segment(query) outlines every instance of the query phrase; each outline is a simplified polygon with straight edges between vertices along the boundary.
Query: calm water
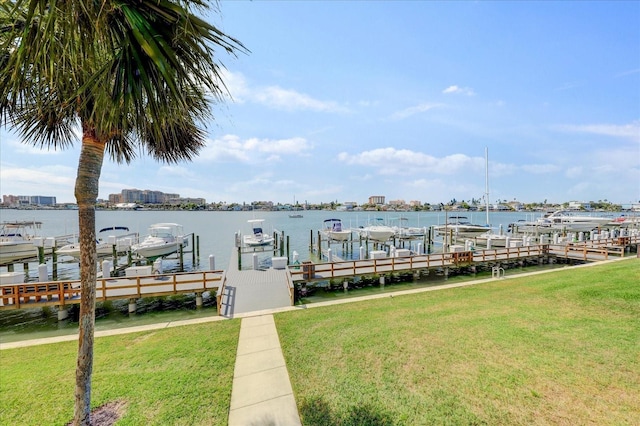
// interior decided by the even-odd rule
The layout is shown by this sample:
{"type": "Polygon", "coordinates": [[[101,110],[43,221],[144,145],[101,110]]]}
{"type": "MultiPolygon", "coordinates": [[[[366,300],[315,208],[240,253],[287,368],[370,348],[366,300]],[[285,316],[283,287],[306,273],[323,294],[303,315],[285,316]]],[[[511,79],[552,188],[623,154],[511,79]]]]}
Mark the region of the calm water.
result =
{"type": "MultiPolygon", "coordinates": [[[[208,257],[214,255],[216,269],[227,269],[234,242],[234,232],[250,233],[249,219],[265,219],[264,230],[268,232],[283,232],[289,239],[289,250],[291,255],[295,251],[299,252],[300,261],[310,258],[309,247],[311,232],[315,236],[327,218],[340,218],[346,227],[366,226],[369,221],[381,218],[393,225],[401,222],[397,219],[401,217],[408,219],[402,221],[405,226],[427,227],[445,222],[445,214],[441,212],[410,212],[394,213],[315,211],[303,211],[303,218],[290,218],[288,212],[227,212],[205,211],[96,211],[96,227],[99,229],[110,226],[124,226],[144,237],[150,225],[161,222],[171,222],[183,225],[185,233],[193,233],[199,237],[200,249],[200,265],[195,265],[195,269],[208,269],[208,257]]],[[[24,210],[0,209],[0,217],[1,221],[32,220],[43,222],[38,236],[51,237],[78,233],[78,222],[77,211],[69,210],[24,210]]],[[[533,213],[490,212],[489,220],[492,226],[497,227],[501,225],[506,230],[509,223],[533,218],[533,213]]],[[[74,263],[59,266],[59,278],[75,278],[78,266],[74,263]]],[[[486,212],[463,213],[470,222],[484,224],[486,220],[486,212]]],[[[37,265],[30,265],[32,276],[37,274],[37,265]]],[[[186,254],[184,259],[190,262],[191,256],[186,254]]],[[[167,261],[170,265],[165,265],[165,269],[171,269],[171,262],[167,261]]],[[[6,267],[0,267],[0,272],[6,272],[6,267]]],[[[16,270],[20,270],[20,265],[16,265],[16,270]]]]}

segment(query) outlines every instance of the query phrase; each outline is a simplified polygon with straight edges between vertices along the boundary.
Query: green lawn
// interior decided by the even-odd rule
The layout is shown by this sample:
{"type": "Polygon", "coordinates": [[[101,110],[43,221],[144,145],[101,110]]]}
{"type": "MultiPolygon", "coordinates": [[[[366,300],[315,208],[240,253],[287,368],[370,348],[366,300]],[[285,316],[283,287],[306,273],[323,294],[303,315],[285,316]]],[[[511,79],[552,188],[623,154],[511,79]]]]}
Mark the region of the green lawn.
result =
{"type": "Polygon", "coordinates": [[[333,425],[534,424],[636,424],[640,416],[640,260],[634,259],[616,263],[493,282],[476,286],[278,314],[276,322],[298,406],[305,425],[333,425]]]}
{"type": "MultiPolygon", "coordinates": [[[[125,404],[124,414],[118,425],[227,425],[240,321],[232,320],[143,332],[96,339],[92,391],[92,407],[98,407],[108,402],[121,401],[125,404]]],[[[75,373],[77,342],[69,342],[0,351],[0,425],[64,425],[73,418],[75,373]]]]}
{"type": "MultiPolygon", "coordinates": [[[[479,424],[498,425],[563,424],[632,425],[640,416],[640,260],[633,259],[590,267],[566,269],[539,275],[494,281],[480,285],[276,314],[276,322],[303,425],[386,425],[479,424]]],[[[92,402],[94,407],[113,402],[124,403],[123,415],[117,425],[227,425],[240,320],[229,320],[96,339],[92,402]]],[[[63,425],[72,418],[77,343],[71,342],[0,351],[0,425],[63,425]]]]}

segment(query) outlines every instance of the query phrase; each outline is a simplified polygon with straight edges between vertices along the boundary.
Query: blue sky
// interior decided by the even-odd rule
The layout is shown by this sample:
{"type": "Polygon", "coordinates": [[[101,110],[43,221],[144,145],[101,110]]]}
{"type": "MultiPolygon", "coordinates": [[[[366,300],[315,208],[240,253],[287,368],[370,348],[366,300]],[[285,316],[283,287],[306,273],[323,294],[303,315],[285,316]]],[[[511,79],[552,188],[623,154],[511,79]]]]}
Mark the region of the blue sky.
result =
{"type": "MultiPolygon", "coordinates": [[[[208,125],[208,143],[196,160],[168,167],[142,155],[128,166],[105,161],[100,184],[101,199],[124,188],[152,189],[205,199],[209,202],[247,202],[265,200],[280,202],[366,202],[370,195],[434,203],[481,198],[485,192],[485,146],[489,153],[490,201],[516,199],[523,202],[608,201],[626,204],[640,201],[640,1],[577,2],[221,1],[220,13],[209,18],[224,31],[242,41],[252,53],[234,58],[221,54],[220,59],[226,67],[225,80],[234,99],[213,107],[216,120],[208,125]]],[[[9,128],[0,130],[0,193],[6,195],[55,195],[59,202],[71,202],[80,146],[62,152],[43,151],[24,144],[9,128]]]]}

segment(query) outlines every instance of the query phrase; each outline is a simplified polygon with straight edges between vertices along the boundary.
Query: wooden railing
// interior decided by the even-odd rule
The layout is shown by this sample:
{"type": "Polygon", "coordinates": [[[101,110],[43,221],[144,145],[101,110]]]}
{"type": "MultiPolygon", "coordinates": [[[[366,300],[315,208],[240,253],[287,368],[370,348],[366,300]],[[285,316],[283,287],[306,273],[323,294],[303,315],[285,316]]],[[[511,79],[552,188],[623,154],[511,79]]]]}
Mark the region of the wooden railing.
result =
{"type": "MultiPolygon", "coordinates": [[[[100,301],[146,297],[153,297],[218,290],[224,276],[223,271],[198,271],[184,273],[128,277],[101,278],[97,280],[96,291],[96,300],[100,301]]],[[[72,281],[56,281],[36,283],[28,283],[4,285],[0,286],[0,309],[16,309],[54,305],[63,306],[69,304],[75,304],[80,302],[80,280],[72,281]]]]}
{"type": "Polygon", "coordinates": [[[220,315],[220,310],[223,296],[227,281],[227,277],[226,272],[225,272],[222,277],[220,286],[217,290],[216,296],[216,300],[217,314],[220,315]]]}
{"type": "Polygon", "coordinates": [[[399,272],[417,269],[426,269],[436,267],[452,267],[484,262],[498,262],[530,257],[555,255],[578,260],[591,261],[605,260],[612,255],[624,256],[625,247],[640,244],[640,236],[636,235],[576,243],[535,245],[459,252],[439,253],[424,255],[415,255],[407,257],[389,257],[385,258],[347,261],[341,260],[330,263],[316,263],[304,262],[299,265],[289,265],[292,281],[308,281],[329,279],[350,276],[399,272]]]}
{"type": "Polygon", "coordinates": [[[525,257],[540,256],[548,254],[548,246],[535,246],[489,249],[491,250],[438,253],[426,255],[417,255],[405,257],[390,257],[378,259],[343,261],[328,263],[302,263],[299,270],[290,265],[290,270],[293,281],[308,281],[316,279],[328,279],[347,276],[387,273],[406,271],[417,269],[426,269],[436,267],[447,267],[462,266],[477,262],[501,261],[525,257]]]}

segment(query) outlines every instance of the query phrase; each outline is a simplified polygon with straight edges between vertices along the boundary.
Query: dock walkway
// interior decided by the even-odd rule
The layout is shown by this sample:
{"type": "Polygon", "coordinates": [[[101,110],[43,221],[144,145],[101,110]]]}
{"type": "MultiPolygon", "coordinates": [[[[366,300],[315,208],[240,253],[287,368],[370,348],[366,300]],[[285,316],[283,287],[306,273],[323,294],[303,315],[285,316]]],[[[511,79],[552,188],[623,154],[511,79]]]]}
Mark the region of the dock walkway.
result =
{"type": "Polygon", "coordinates": [[[288,269],[238,270],[238,250],[233,250],[226,274],[225,281],[220,299],[220,315],[227,317],[232,317],[238,314],[257,311],[287,307],[292,305],[292,283],[288,269]]]}

